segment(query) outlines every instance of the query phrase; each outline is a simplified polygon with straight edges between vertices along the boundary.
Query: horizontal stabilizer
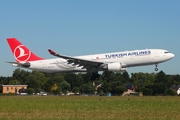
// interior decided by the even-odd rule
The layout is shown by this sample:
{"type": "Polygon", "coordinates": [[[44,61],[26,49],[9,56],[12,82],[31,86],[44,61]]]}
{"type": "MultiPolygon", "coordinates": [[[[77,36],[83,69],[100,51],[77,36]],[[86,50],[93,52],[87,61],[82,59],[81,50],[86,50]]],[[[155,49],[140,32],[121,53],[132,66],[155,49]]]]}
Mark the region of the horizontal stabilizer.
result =
{"type": "Polygon", "coordinates": [[[28,62],[23,63],[17,62],[6,62],[11,64],[13,64],[11,65],[18,67],[16,66],[25,67],[27,68],[31,66],[32,65],[28,62]]]}

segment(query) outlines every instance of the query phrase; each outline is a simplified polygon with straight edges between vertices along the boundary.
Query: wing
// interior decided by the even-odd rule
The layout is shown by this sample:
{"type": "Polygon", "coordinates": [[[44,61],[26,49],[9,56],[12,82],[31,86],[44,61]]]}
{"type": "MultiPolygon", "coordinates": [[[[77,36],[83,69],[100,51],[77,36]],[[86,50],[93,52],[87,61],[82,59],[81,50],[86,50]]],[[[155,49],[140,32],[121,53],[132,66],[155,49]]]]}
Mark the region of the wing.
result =
{"type": "Polygon", "coordinates": [[[58,54],[50,49],[48,49],[49,53],[54,56],[65,59],[68,61],[68,64],[78,65],[79,67],[82,66],[83,66],[83,68],[89,69],[93,67],[99,67],[102,63],[103,65],[103,62],[93,61],[94,60],[89,60],[78,58],[67,56],[58,54]]]}

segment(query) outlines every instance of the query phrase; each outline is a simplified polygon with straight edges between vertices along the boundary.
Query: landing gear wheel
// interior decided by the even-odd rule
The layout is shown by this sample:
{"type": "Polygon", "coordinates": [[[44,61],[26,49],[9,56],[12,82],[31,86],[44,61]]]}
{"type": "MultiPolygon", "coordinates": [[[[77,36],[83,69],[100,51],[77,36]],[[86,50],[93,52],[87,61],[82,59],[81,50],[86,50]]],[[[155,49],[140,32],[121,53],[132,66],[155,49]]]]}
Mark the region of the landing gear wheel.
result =
{"type": "Polygon", "coordinates": [[[158,65],[159,64],[155,64],[155,71],[158,71],[158,67],[157,69],[158,65]]]}
{"type": "Polygon", "coordinates": [[[101,76],[97,73],[99,72],[95,72],[91,74],[91,79],[90,77],[91,80],[95,80],[99,78],[101,76]]]}

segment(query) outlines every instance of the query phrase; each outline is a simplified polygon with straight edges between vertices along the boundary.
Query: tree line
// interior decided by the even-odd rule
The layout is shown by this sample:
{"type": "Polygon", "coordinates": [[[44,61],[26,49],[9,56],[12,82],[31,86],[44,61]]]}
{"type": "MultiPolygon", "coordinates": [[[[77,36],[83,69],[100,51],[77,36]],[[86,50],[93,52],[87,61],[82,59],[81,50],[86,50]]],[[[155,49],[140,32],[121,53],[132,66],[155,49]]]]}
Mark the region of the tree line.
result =
{"type": "Polygon", "coordinates": [[[1,76],[0,79],[0,84],[7,85],[28,85],[28,90],[32,92],[37,92],[42,91],[54,94],[67,94],[67,91],[71,91],[75,93],[76,95],[77,93],[84,94],[93,94],[95,93],[101,95],[108,95],[106,94],[110,93],[113,95],[120,95],[125,91],[127,91],[127,89],[135,89],[136,92],[142,92],[144,96],[145,95],[176,95],[177,93],[173,88],[172,90],[171,86],[176,85],[180,85],[180,75],[167,75],[162,71],[161,71],[157,73],[141,73],[143,72],[136,73],[132,73],[129,75],[127,71],[122,73],[115,72],[105,71],[100,74],[100,77],[95,80],[91,80],[91,73],[46,73],[35,71],[26,71],[22,69],[18,68],[16,68],[11,77],[5,77],[1,76]]]}

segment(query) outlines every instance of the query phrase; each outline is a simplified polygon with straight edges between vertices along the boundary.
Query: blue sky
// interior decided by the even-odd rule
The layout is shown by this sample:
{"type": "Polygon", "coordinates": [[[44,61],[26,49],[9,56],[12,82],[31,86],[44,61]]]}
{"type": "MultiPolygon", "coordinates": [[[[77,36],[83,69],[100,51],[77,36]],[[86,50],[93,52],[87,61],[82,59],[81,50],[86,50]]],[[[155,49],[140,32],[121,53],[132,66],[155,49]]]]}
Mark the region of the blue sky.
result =
{"type": "MultiPolygon", "coordinates": [[[[138,49],[151,48],[155,48],[166,49],[175,54],[175,56],[172,60],[158,65],[159,70],[163,70],[166,74],[180,74],[180,54],[179,56],[180,48],[180,7],[180,0],[175,0],[171,1],[167,0],[151,0],[147,1],[141,0],[136,1],[114,0],[72,0],[45,0],[41,1],[23,0],[14,1],[10,0],[5,0],[0,2],[0,69],[0,76],[11,76],[13,72],[16,68],[5,62],[8,61],[15,61],[7,43],[5,38],[11,37],[15,37],[19,40],[35,53],[41,57],[46,58],[55,58],[47,52],[47,48],[51,48],[59,53],[71,56],[99,53],[113,52],[138,49]]],[[[150,73],[154,72],[154,65],[151,66],[128,68],[128,73],[137,72],[146,72],[150,73]]]]}

